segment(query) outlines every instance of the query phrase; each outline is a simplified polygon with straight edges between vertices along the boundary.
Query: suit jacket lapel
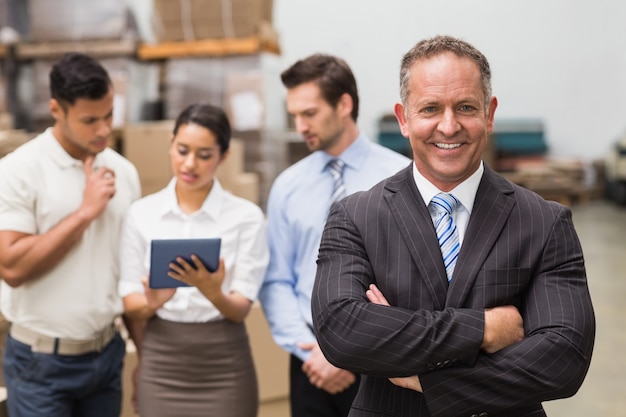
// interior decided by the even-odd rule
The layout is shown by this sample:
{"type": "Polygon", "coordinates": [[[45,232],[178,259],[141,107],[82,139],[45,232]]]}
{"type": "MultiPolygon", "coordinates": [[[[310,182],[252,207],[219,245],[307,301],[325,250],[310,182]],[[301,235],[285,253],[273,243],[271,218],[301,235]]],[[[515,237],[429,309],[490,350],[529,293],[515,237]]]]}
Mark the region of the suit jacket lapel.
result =
{"type": "MultiPolygon", "coordinates": [[[[384,197],[390,208],[392,215],[418,269],[426,287],[430,293],[437,309],[443,309],[445,302],[448,284],[445,269],[443,265],[435,231],[430,215],[415,184],[412,173],[412,164],[389,179],[385,187],[386,191],[384,197]]],[[[411,279],[418,279],[418,277],[411,277],[411,279]]]]}
{"type": "Polygon", "coordinates": [[[498,238],[515,203],[515,199],[510,197],[514,190],[510,183],[485,166],[485,170],[479,186],[465,236],[471,236],[471,241],[465,238],[462,246],[447,296],[446,307],[462,307],[465,300],[471,289],[479,271],[498,238]]]}

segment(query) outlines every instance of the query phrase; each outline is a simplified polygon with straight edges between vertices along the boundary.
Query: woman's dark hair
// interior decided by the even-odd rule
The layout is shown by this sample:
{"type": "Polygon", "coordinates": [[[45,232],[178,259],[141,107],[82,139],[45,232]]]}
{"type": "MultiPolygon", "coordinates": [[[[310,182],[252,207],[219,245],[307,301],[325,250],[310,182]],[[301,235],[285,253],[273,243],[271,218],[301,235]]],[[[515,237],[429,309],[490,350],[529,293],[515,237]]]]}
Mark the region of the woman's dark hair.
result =
{"type": "Polygon", "coordinates": [[[103,98],[109,91],[112,85],[111,81],[107,72],[101,64],[90,56],[81,53],[71,52],[64,55],[58,62],[53,65],[49,75],[51,97],[64,104],[74,105],[77,99],[84,98],[84,99],[97,100],[103,98]]]}
{"type": "Polygon", "coordinates": [[[231,137],[231,129],[229,121],[225,113],[221,108],[208,104],[192,104],[182,111],[176,120],[173,132],[175,137],[181,125],[192,123],[204,127],[210,131],[216,136],[220,149],[222,155],[228,150],[231,137]]]}
{"type": "Polygon", "coordinates": [[[288,89],[296,87],[307,82],[314,81],[319,85],[323,99],[334,108],[337,104],[343,94],[347,94],[352,98],[353,108],[351,115],[352,119],[356,122],[358,117],[359,107],[359,100],[356,82],[355,78],[348,64],[342,59],[334,56],[322,54],[315,54],[298,61],[281,73],[281,77],[283,84],[288,89]]]}

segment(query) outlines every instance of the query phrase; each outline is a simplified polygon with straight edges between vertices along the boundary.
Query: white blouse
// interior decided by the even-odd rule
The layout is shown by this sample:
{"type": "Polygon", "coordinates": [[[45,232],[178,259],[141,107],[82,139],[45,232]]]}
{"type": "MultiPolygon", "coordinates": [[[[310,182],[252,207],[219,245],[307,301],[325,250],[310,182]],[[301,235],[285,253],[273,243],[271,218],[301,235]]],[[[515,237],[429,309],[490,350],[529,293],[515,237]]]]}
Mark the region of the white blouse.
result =
{"type": "MultiPolygon", "coordinates": [[[[269,261],[269,253],[265,233],[266,220],[261,209],[253,203],[225,191],[216,178],[210,192],[199,211],[191,214],[184,214],[178,206],[175,191],[176,177],[165,188],[157,193],[146,196],[132,204],[126,216],[121,235],[120,250],[121,273],[118,292],[122,298],[133,293],[143,293],[142,277],[148,277],[150,265],[150,243],[152,239],[195,238],[221,237],[221,255],[225,263],[226,274],[222,288],[225,294],[235,290],[253,302],[256,298],[269,261]]],[[[217,308],[194,287],[179,287],[172,299],[156,312],[159,317],[166,320],[180,322],[203,322],[219,319],[223,317],[217,308]]]]}

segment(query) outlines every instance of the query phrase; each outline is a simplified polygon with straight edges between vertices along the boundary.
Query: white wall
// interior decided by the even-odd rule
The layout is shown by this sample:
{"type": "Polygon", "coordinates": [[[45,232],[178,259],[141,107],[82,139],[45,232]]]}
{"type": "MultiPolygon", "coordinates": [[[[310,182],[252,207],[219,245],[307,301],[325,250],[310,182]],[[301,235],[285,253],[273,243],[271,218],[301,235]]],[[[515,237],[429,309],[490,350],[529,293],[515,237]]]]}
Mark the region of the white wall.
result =
{"type": "Polygon", "coordinates": [[[545,124],[547,141],[551,155],[572,156],[590,160],[604,157],[615,140],[626,132],[626,2],[619,0],[530,0],[519,2],[497,0],[449,1],[394,0],[383,1],[365,0],[274,0],[274,25],[279,33],[282,53],[278,60],[285,68],[298,59],[315,52],[336,54],[346,59],[355,73],[360,91],[361,105],[359,123],[363,131],[372,139],[376,139],[378,118],[384,113],[389,113],[398,99],[398,75],[400,59],[418,40],[437,34],[448,34],[463,38],[478,47],[491,62],[494,93],[500,102],[495,118],[542,118],[545,124]]]}

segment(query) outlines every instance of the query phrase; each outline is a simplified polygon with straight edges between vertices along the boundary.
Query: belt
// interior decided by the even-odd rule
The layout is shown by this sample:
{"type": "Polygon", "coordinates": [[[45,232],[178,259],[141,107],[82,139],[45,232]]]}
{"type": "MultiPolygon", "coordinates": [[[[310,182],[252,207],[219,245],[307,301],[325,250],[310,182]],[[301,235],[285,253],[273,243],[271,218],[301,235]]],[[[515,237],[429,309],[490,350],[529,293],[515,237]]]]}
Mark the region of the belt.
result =
{"type": "Polygon", "coordinates": [[[73,356],[80,355],[92,352],[100,352],[111,342],[117,331],[114,323],[108,326],[99,332],[91,339],[83,340],[56,338],[44,335],[26,328],[18,324],[12,323],[10,331],[11,337],[19,342],[30,346],[33,352],[73,356]]]}

